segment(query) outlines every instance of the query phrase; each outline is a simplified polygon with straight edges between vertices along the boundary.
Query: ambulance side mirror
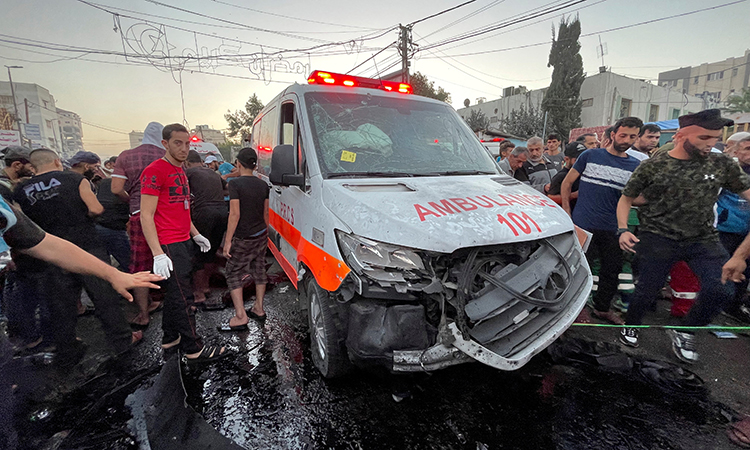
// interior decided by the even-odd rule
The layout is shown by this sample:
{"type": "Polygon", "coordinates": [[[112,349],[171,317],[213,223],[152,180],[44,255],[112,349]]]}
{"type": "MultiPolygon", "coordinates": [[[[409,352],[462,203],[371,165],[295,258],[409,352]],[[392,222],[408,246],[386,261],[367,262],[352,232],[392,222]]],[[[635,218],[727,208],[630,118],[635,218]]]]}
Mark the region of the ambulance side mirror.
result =
{"type": "Polygon", "coordinates": [[[271,164],[271,170],[269,176],[270,181],[273,185],[286,186],[297,186],[304,189],[305,182],[303,174],[297,174],[295,168],[295,153],[293,145],[280,145],[275,147],[272,153],[271,164]]]}

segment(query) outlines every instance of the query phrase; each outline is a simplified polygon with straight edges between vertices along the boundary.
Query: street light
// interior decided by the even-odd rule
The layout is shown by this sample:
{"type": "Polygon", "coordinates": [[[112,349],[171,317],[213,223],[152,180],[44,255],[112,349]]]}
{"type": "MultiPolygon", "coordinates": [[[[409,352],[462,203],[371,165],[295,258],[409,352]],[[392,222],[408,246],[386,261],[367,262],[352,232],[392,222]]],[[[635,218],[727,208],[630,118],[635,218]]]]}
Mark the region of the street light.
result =
{"type": "Polygon", "coordinates": [[[11,66],[5,65],[8,71],[9,82],[10,84],[12,97],[13,101],[14,113],[19,130],[19,138],[22,146],[24,142],[24,138],[22,128],[19,116],[14,87],[11,75],[11,69],[21,69],[24,67],[15,65],[11,66]]]}

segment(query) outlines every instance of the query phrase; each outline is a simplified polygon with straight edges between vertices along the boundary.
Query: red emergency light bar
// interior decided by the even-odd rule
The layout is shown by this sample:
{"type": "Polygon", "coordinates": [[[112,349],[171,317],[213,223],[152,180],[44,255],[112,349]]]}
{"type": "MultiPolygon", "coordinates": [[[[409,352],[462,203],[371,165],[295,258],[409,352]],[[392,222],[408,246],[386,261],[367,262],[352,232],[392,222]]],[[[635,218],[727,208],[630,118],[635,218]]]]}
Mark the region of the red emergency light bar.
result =
{"type": "Polygon", "coordinates": [[[489,141],[482,139],[481,138],[480,142],[501,142],[505,140],[504,138],[493,138],[493,139],[489,141]]]}
{"type": "Polygon", "coordinates": [[[200,139],[197,135],[193,135],[190,139],[191,142],[199,142],[200,140],[200,139]]]}
{"type": "Polygon", "coordinates": [[[357,87],[375,89],[379,89],[392,92],[397,92],[407,94],[412,94],[413,90],[411,85],[404,83],[354,76],[316,70],[308,78],[308,84],[334,85],[352,87],[357,87]]]}

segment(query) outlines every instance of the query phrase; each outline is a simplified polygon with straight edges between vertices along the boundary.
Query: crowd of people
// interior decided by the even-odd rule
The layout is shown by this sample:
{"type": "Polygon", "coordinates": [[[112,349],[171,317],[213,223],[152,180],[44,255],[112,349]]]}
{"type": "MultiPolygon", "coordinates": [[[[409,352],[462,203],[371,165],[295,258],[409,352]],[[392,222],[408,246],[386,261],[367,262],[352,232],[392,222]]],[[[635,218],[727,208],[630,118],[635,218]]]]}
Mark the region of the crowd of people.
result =
{"type": "Polygon", "coordinates": [[[234,165],[222,161],[221,155],[201,155],[190,147],[190,132],[181,124],[162,125],[154,121],[145,128],[142,144],[104,162],[96,153],[81,151],[65,161],[53,149],[10,147],[3,150],[5,166],[0,173],[0,251],[11,249],[12,260],[4,270],[5,280],[2,299],[2,313],[7,319],[8,334],[16,354],[53,353],[55,364],[65,368],[79,363],[88,346],[75,335],[78,316],[92,312],[98,319],[116,357],[125,359],[132,348],[143,340],[143,332],[149,325],[151,312],[162,310],[162,349],[166,352],[180,350],[189,364],[211,362],[229,355],[229,350],[219,345],[204,345],[196,327],[195,314],[203,307],[222,305],[221,297],[210,298],[209,279],[218,269],[220,257],[226,257],[227,279],[236,314],[226,323],[219,326],[219,331],[247,330],[250,319],[263,323],[267,317],[262,305],[265,291],[269,186],[253,175],[258,154],[248,147],[239,151],[234,165]],[[246,312],[241,291],[249,282],[256,282],[256,302],[246,312]],[[126,317],[124,300],[133,301],[138,310],[134,316],[126,317]],[[94,308],[86,308],[89,299],[94,308]]]}
{"type": "Polygon", "coordinates": [[[621,326],[620,343],[632,347],[639,346],[639,328],[669,278],[673,303],[672,314],[679,317],[684,316],[683,328],[668,330],[674,353],[680,360],[691,363],[698,360],[694,334],[695,328],[705,326],[722,311],[745,323],[750,323],[750,305],[748,301],[747,260],[750,255],[750,133],[738,132],[720,142],[725,128],[734,123],[722,117],[719,110],[707,110],[679,117],[679,129],[668,143],[660,147],[661,130],[656,124],[645,124],[637,117],[623,117],[601,135],[584,134],[561,148],[561,138],[555,134],[548,135],[545,146],[541,137],[531,137],[524,148],[505,141],[500,145],[499,165],[506,174],[551,197],[570,215],[574,224],[591,235],[586,255],[595,274],[595,286],[589,307],[579,317],[579,321],[588,322],[591,316],[621,326]],[[619,310],[613,308],[619,290],[619,310]]]}
{"type": "MultiPolygon", "coordinates": [[[[115,354],[123,355],[142,340],[152,312],[162,309],[162,350],[180,350],[189,363],[211,362],[229,355],[229,350],[219,345],[205,345],[196,327],[195,312],[215,306],[222,300],[210,297],[209,280],[225,257],[225,277],[236,314],[217,328],[222,332],[245,331],[250,320],[265,322],[263,302],[267,282],[266,263],[269,186],[254,175],[258,156],[252,148],[242,148],[231,165],[217,155],[202,155],[190,148],[190,133],[182,124],[161,125],[153,121],[145,129],[142,144],[104,162],[94,153],[81,151],[65,162],[52,149],[13,147],[4,149],[5,167],[0,174],[1,251],[11,246],[12,262],[5,272],[2,311],[8,320],[8,331],[17,352],[55,352],[59,365],[77,364],[87,348],[76,336],[77,317],[89,311],[81,297],[88,297],[115,354]],[[244,308],[243,287],[254,281],[256,300],[250,310],[244,308]],[[122,298],[134,301],[138,313],[126,319],[122,298]]],[[[670,274],[673,301],[688,301],[688,307],[681,310],[686,327],[704,327],[723,310],[750,324],[747,259],[750,255],[750,133],[734,133],[721,145],[722,130],[733,124],[714,109],[679,117],[680,127],[670,142],[660,147],[661,129],[636,117],[621,118],[601,136],[586,133],[566,145],[558,134],[530,138],[523,147],[507,141],[500,144],[499,166],[507,174],[555,200],[590,237],[586,255],[597,276],[589,313],[601,320],[622,326],[619,341],[626,346],[639,346],[639,328],[670,274]],[[627,295],[622,290],[623,280],[630,278],[634,285],[627,295]]],[[[669,330],[676,356],[687,363],[698,360],[693,330],[669,330]]],[[[588,309],[578,319],[589,321],[588,309]]]]}

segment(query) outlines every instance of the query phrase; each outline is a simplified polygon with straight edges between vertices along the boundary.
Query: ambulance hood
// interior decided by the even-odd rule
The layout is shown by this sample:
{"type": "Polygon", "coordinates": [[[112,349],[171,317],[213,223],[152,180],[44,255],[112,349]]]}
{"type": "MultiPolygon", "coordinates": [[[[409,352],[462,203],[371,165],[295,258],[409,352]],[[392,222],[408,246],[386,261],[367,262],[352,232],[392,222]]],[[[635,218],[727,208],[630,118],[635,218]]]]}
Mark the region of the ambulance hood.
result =
{"type": "Polygon", "coordinates": [[[573,224],[564,210],[547,197],[507,176],[458,176],[370,179],[330,179],[323,182],[323,199],[325,206],[337,216],[349,229],[344,231],[382,242],[441,253],[450,253],[460,248],[526,241],[556,235],[573,229],[573,224]]]}

